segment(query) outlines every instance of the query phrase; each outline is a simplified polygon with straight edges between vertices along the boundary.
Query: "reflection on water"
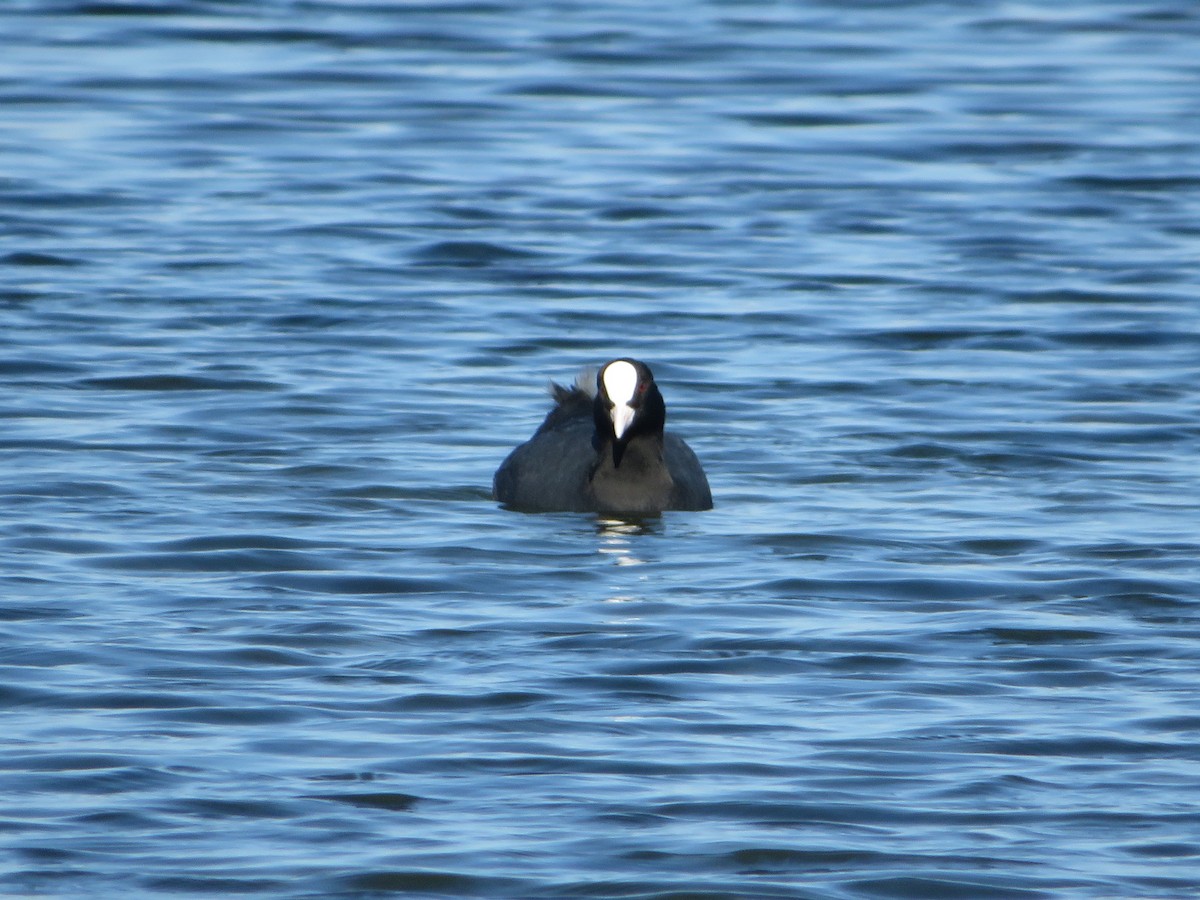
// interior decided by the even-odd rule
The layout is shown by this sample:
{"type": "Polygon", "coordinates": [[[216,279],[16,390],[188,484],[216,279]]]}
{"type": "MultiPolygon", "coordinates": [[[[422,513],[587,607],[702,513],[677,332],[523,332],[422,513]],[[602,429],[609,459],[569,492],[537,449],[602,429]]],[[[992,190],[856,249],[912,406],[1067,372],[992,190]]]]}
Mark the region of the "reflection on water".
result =
{"type": "Polygon", "coordinates": [[[598,552],[613,557],[617,565],[626,566],[643,565],[647,560],[637,557],[638,537],[662,533],[662,517],[615,518],[603,516],[597,518],[596,531],[600,538],[598,552]]]}
{"type": "Polygon", "coordinates": [[[30,896],[580,897],[1195,898],[1200,816],[1191,800],[1200,763],[1197,333],[1197,3],[1181,0],[1075,3],[635,3],[125,2],[0,3],[0,693],[5,713],[0,795],[5,891],[30,896]],[[634,519],[506,513],[487,493],[494,468],[547,414],[536,387],[622,355],[646,359],[669,390],[670,422],[703,459],[720,511],[634,519]]]}

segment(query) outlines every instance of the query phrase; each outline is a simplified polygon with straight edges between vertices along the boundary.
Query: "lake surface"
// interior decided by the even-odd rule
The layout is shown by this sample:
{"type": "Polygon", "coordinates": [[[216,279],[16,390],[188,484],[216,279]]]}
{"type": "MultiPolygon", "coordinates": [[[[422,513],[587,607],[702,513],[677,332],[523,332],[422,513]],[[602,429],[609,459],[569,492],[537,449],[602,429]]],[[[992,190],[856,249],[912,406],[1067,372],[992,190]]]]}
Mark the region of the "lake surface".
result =
{"type": "Polygon", "coordinates": [[[0,894],[45,897],[911,898],[1193,898],[1200,879],[1200,7],[1188,0],[1067,4],[896,2],[436,3],[17,0],[0,11],[0,690],[0,894]],[[505,511],[490,500],[491,472],[546,414],[546,382],[625,354],[652,364],[677,429],[705,462],[717,508],[633,522],[505,511]]]}

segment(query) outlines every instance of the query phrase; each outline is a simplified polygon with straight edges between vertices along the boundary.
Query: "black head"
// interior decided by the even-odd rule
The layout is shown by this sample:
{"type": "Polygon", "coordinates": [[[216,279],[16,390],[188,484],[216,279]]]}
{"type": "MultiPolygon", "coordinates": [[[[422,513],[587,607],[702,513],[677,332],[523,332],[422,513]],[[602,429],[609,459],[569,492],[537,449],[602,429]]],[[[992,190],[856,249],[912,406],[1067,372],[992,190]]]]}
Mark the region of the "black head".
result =
{"type": "Polygon", "coordinates": [[[597,394],[594,406],[594,421],[599,442],[611,441],[614,468],[619,468],[625,449],[633,438],[643,435],[661,437],[665,426],[666,414],[665,404],[648,366],[637,360],[623,358],[606,363],[597,374],[597,394]]]}

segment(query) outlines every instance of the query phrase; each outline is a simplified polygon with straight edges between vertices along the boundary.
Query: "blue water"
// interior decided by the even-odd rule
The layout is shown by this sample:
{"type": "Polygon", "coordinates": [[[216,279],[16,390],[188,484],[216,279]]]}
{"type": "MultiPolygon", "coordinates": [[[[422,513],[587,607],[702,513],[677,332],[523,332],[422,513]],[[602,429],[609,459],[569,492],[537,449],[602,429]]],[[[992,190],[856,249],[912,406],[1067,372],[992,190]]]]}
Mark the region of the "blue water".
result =
{"type": "Polygon", "coordinates": [[[0,847],[0,894],[49,897],[962,898],[1192,898],[1200,881],[1200,274],[1200,7],[1186,0],[1065,4],[895,2],[437,3],[27,0],[0,11],[0,847]],[[502,511],[489,498],[492,470],[546,413],[545,382],[624,354],[652,364],[677,429],[705,462],[717,509],[632,522],[502,511]]]}

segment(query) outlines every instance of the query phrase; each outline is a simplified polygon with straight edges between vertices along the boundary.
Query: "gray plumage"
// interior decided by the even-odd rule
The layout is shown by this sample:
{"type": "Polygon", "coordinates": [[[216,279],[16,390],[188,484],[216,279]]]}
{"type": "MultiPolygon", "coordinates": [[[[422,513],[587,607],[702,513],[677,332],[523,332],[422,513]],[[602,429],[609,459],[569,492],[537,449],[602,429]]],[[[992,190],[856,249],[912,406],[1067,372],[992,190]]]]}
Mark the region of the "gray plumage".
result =
{"type": "Polygon", "coordinates": [[[637,368],[638,380],[632,403],[634,419],[623,436],[615,436],[610,412],[614,404],[608,397],[603,375],[612,362],[603,367],[593,383],[585,372],[572,387],[550,386],[556,404],[532,438],[512,451],[494,475],[493,497],[510,508],[525,511],[586,511],[650,515],[664,510],[702,510],[712,508],[712,496],[703,468],[690,447],[676,434],[662,432],[666,409],[648,367],[634,360],[619,360],[637,368]]]}

